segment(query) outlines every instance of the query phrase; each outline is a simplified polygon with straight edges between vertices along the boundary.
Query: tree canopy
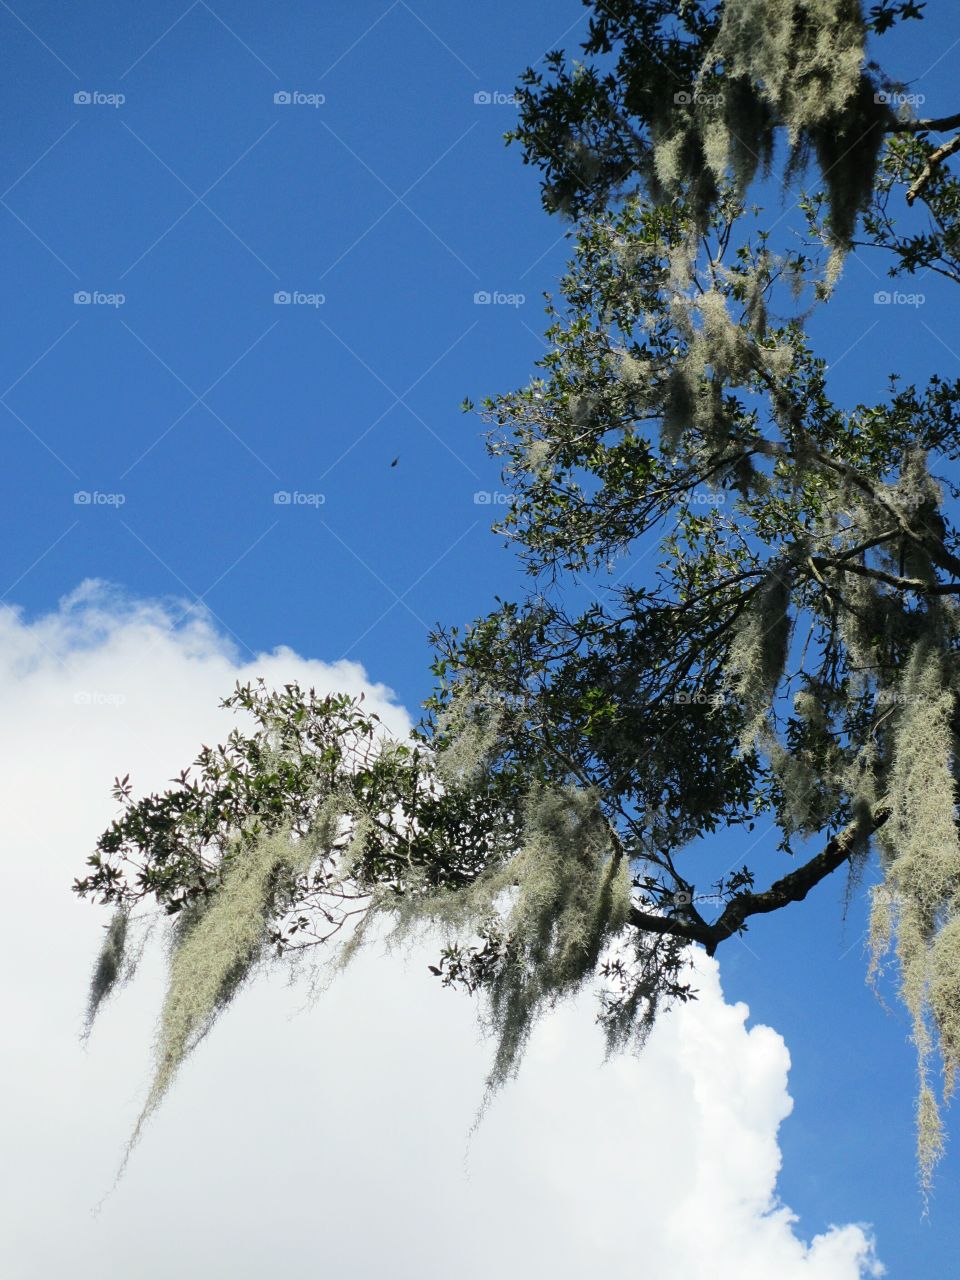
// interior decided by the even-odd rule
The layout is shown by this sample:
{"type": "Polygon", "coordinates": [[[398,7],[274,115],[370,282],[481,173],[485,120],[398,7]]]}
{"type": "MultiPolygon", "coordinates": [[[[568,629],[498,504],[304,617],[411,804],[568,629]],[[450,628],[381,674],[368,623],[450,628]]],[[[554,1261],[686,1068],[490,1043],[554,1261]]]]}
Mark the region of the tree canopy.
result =
{"type": "Polygon", "coordinates": [[[692,995],[684,957],[694,943],[709,952],[845,868],[854,889],[872,866],[872,975],[892,956],[917,1045],[919,1162],[925,1187],[944,1144],[939,1109],[960,1064],[960,835],[957,827],[960,541],[950,515],[960,451],[960,380],[905,386],[890,363],[887,390],[878,401],[839,405],[808,329],[819,308],[833,306],[845,255],[870,249],[893,277],[928,269],[960,282],[960,184],[949,172],[960,115],[917,119],[905,90],[873,58],[899,22],[922,18],[923,4],[842,0],[605,0],[594,5],[581,59],[558,52],[522,77],[515,142],[541,174],[544,206],[571,220],[573,258],[548,309],[547,349],[529,385],[480,406],[512,500],[497,532],[511,542],[529,575],[530,591],[465,627],[436,632],[435,687],[411,742],[391,742],[359,702],[296,688],[239,687],[225,702],[253,724],[200,755],[167,792],[134,799],[129,777],[115,783],[122,812],[101,837],[77,892],[116,907],[94,978],[89,1015],[131,967],[123,952],[129,914],[146,899],[173,916],[174,945],[148,1114],[162,1098],[179,1064],[259,962],[325,947],[346,958],[378,919],[402,931],[437,924],[446,938],[433,971],[444,983],[483,994],[497,1038],[491,1084],[509,1077],[538,1013],[598,977],[601,1021],[613,1047],[642,1039],[660,1010],[692,995]],[[745,827],[773,819],[780,850],[704,889],[694,841],[725,826],[745,827]],[[785,234],[778,165],[800,197],[801,236],[785,234]],[[615,587],[592,593],[612,565],[624,565],[615,587]]]}

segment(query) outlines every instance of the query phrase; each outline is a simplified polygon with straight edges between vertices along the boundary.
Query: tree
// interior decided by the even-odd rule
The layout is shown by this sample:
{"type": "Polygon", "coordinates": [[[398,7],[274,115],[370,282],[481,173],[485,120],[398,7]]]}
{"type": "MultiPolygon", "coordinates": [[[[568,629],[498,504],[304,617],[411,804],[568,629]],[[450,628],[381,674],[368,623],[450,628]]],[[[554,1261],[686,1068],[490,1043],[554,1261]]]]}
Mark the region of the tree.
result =
{"type": "Polygon", "coordinates": [[[575,255],[549,310],[548,349],[531,384],[482,406],[514,500],[498,531],[514,543],[531,577],[531,591],[466,628],[436,633],[435,689],[411,743],[389,742],[358,701],[240,686],[224,704],[253,717],[254,728],[202,753],[169,791],[134,800],[128,777],[115,784],[124,811],[101,837],[77,891],[117,907],[92,989],[90,1015],[129,966],[122,953],[130,908],[149,897],[173,917],[174,943],[155,1081],[143,1115],[159,1103],[179,1064],[260,961],[336,943],[347,957],[379,918],[403,931],[426,921],[447,931],[435,975],[486,997],[497,1039],[491,1085],[509,1077],[539,1012],[599,975],[602,1022],[613,1046],[642,1040],[660,1009],[692,996],[684,958],[695,943],[711,954],[758,915],[781,911],[844,867],[855,889],[868,865],[879,871],[872,898],[873,975],[892,949],[919,1054],[919,1170],[927,1188],[943,1142],[933,1071],[939,1059],[948,1096],[960,1061],[960,838],[957,827],[960,545],[943,503],[958,492],[949,467],[960,454],[960,381],[903,386],[893,370],[882,402],[838,406],[805,325],[815,307],[830,306],[845,254],[862,245],[884,254],[891,276],[928,268],[957,281],[959,184],[946,163],[960,144],[933,140],[960,117],[922,122],[898,106],[902,90],[867,57],[867,42],[924,7],[883,1],[864,16],[856,0],[607,0],[596,5],[585,50],[596,66],[549,56],[546,73],[526,72],[515,139],[543,174],[545,205],[574,219],[575,255]],[[692,841],[725,825],[750,827],[761,814],[773,817],[782,837],[773,867],[741,867],[711,888],[718,910],[703,910],[692,841]],[[807,175],[803,242],[774,234],[784,220],[746,202],[784,146],[792,183],[807,175]],[[632,574],[601,598],[588,589],[636,551],[660,554],[655,572],[632,574]]]}

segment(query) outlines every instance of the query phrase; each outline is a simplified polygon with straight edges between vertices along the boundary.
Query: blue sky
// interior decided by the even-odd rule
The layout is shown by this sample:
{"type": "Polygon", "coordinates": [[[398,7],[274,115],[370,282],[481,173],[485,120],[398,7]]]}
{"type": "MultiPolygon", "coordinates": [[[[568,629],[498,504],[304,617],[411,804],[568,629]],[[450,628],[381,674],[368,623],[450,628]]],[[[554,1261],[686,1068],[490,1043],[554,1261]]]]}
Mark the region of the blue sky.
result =
{"type": "Polygon", "coordinates": [[[514,73],[579,17],[578,7],[531,6],[499,17],[364,6],[235,7],[221,22],[202,2],[188,11],[157,6],[148,27],[125,6],[35,8],[22,16],[64,63],[6,14],[7,118],[19,122],[6,154],[4,267],[18,306],[4,357],[9,454],[15,502],[5,504],[3,532],[15,578],[46,553],[15,590],[28,608],[48,602],[87,573],[105,574],[147,593],[194,591],[253,650],[283,635],[289,643],[382,662],[386,676],[407,698],[424,692],[426,623],[475,611],[503,579],[504,559],[485,535],[489,512],[474,504],[475,491],[495,488],[496,473],[479,446],[480,424],[459,414],[460,399],[523,380],[539,347],[542,293],[562,261],[561,228],[540,216],[534,176],[501,148],[512,108],[473,102],[478,91],[509,93],[514,73]],[[275,506],[276,491],[324,494],[324,506],[275,506]],[[74,506],[77,490],[124,496],[123,506],[74,506]],[[122,106],[73,103],[77,90],[126,95],[122,106]],[[526,294],[524,305],[474,305],[474,293],[526,294]],[[324,106],[273,103],[283,91],[325,95],[324,106]],[[123,305],[73,303],[80,290],[124,297],[123,305]],[[322,305],[273,303],[278,291],[325,297],[322,305]]]}
{"type": "MultiPolygon", "coordinates": [[[[541,213],[535,173],[500,139],[515,117],[507,98],[521,70],[558,45],[571,50],[586,28],[580,0],[453,6],[430,0],[343,4],[243,2],[67,5],[63,1],[0,6],[3,134],[0,218],[6,340],[0,353],[3,416],[2,599],[36,618],[88,577],[108,579],[136,597],[185,599],[204,605],[246,658],[281,644],[327,662],[354,659],[413,709],[429,690],[427,630],[436,622],[463,623],[520,588],[513,559],[487,531],[492,509],[475,495],[499,490],[496,466],[483,453],[480,422],[459,412],[459,401],[523,384],[542,348],[542,292],[555,284],[569,248],[563,224],[541,213]]],[[[930,1222],[920,1223],[913,1164],[913,1058],[902,1014],[884,1011],[864,986],[862,902],[841,923],[839,882],[723,950],[724,989],[786,1038],[796,1109],[781,1131],[781,1193],[811,1233],[835,1221],[873,1221],[891,1275],[943,1276],[960,1243],[952,1202],[960,1187],[960,1163],[952,1153],[941,1167],[930,1222]]],[[[924,293],[922,306],[876,305],[874,293],[888,287],[873,256],[850,261],[836,303],[813,322],[841,401],[880,396],[890,366],[908,378],[960,372],[948,287],[931,277],[896,287],[924,293]]],[[[953,112],[960,15],[931,8],[929,22],[905,26],[890,65],[927,98],[922,112],[953,112]]],[[[770,839],[757,845],[758,870],[776,868],[770,839]]],[[[742,852],[721,836],[720,855],[742,852]]]]}

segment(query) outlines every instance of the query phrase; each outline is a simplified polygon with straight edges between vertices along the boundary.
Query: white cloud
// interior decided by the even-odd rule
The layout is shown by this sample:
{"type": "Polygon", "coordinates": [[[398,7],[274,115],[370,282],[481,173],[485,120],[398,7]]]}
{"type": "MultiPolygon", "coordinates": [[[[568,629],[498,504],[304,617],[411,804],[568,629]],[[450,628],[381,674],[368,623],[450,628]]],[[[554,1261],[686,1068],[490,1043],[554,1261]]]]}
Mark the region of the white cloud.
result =
{"type": "Polygon", "coordinates": [[[115,808],[108,792],[113,775],[130,771],[137,791],[162,786],[206,741],[222,739],[232,723],[216,705],[239,677],[367,692],[369,703],[398,734],[410,725],[406,712],[355,663],[316,663],[282,648],[247,665],[204,618],[171,631],[177,605],[128,601],[97,584],[86,584],[55,612],[29,623],[10,611],[0,617],[5,849],[1,954],[7,989],[0,1268],[15,1280],[204,1277],[251,1280],[290,1269],[365,1279],[550,1275],[558,1280],[615,1274],[655,1280],[854,1280],[879,1273],[867,1231],[856,1225],[831,1228],[806,1245],[789,1210],[777,1202],[778,1126],[790,1110],[787,1047],[768,1026],[746,1027],[747,1008],[724,1002],[714,962],[699,966],[700,1000],[663,1019],[642,1055],[602,1063],[589,1000],[562,1009],[537,1031],[519,1079],[495,1103],[472,1138],[468,1136],[491,1049],[478,1035],[471,1004],[428,978],[425,953],[402,960],[367,953],[307,1011],[303,990],[271,975],[247,990],[193,1057],[136,1150],[124,1178],[96,1216],[92,1210],[108,1189],[149,1079],[149,1049],[163,974],[156,948],[137,982],[109,1003],[86,1051],[78,1040],[89,972],[104,914],[72,897],[68,885],[115,808]]]}

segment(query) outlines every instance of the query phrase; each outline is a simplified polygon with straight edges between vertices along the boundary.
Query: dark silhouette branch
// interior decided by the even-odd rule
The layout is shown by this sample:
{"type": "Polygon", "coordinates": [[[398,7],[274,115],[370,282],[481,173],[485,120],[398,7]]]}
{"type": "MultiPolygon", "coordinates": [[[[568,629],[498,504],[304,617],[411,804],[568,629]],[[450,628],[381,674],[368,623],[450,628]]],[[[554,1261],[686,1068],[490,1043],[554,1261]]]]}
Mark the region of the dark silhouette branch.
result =
{"type": "Polygon", "coordinates": [[[692,942],[697,942],[706,947],[711,955],[712,926],[703,921],[663,915],[654,915],[633,907],[628,922],[642,932],[655,933],[674,936],[692,942]]]}
{"type": "Polygon", "coordinates": [[[642,931],[670,935],[703,945],[708,955],[713,956],[721,942],[741,931],[750,916],[770,913],[795,902],[802,901],[813,888],[850,858],[857,844],[877,830],[888,818],[889,810],[881,805],[872,815],[866,829],[862,821],[856,821],[830,839],[819,854],[762,892],[745,891],[737,894],[730,900],[719,918],[711,924],[699,919],[653,915],[636,908],[630,913],[630,924],[642,931]]]}
{"type": "Polygon", "coordinates": [[[960,582],[940,583],[933,583],[918,579],[902,577],[880,569],[845,560],[840,557],[813,556],[810,562],[818,568],[834,568],[842,572],[869,578],[883,583],[899,590],[912,592],[919,595],[937,595],[960,594],[960,582]]]}
{"type": "Polygon", "coordinates": [[[943,132],[960,127],[960,112],[946,117],[896,121],[888,127],[888,132],[899,133],[943,132]]]}
{"type": "Polygon", "coordinates": [[[730,901],[721,916],[711,927],[713,935],[712,945],[707,945],[708,954],[713,955],[719,943],[740,930],[750,915],[770,913],[791,903],[803,900],[810,890],[849,859],[857,844],[877,830],[889,817],[889,809],[880,806],[873,815],[866,831],[862,821],[856,821],[833,837],[819,854],[793,872],[777,881],[766,892],[756,893],[749,891],[738,894],[730,901]]]}

